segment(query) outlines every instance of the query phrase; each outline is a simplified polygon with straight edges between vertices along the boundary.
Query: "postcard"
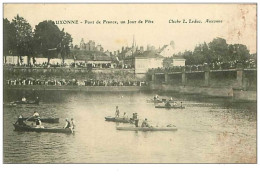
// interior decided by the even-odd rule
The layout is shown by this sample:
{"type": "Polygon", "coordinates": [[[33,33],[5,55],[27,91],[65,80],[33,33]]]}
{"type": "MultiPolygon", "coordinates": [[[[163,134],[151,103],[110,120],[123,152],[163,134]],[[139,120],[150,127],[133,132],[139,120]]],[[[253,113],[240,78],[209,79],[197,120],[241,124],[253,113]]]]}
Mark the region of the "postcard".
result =
{"type": "Polygon", "coordinates": [[[26,4],[4,3],[3,9],[3,163],[8,164],[87,164],[91,163],[114,164],[148,164],[168,163],[205,164],[249,164],[257,162],[257,41],[257,5],[252,3],[210,4],[36,4],[26,4]]]}

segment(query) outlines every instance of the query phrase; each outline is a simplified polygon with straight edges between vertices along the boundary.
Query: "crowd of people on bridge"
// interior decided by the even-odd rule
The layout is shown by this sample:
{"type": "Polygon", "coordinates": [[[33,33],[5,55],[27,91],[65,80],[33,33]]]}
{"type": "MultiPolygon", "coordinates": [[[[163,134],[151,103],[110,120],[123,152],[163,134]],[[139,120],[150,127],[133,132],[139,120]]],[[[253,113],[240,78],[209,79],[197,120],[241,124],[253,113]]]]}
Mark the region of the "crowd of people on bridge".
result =
{"type": "Polygon", "coordinates": [[[151,69],[151,70],[159,72],[165,71],[174,72],[181,72],[185,67],[185,71],[204,71],[205,69],[205,67],[207,67],[211,70],[215,70],[232,69],[236,69],[238,66],[239,63],[242,67],[243,68],[256,68],[256,64],[255,60],[251,59],[249,60],[244,61],[246,62],[241,63],[235,60],[236,61],[223,62],[219,62],[207,64],[208,63],[202,64],[194,65],[178,66],[161,68],[151,69]]]}

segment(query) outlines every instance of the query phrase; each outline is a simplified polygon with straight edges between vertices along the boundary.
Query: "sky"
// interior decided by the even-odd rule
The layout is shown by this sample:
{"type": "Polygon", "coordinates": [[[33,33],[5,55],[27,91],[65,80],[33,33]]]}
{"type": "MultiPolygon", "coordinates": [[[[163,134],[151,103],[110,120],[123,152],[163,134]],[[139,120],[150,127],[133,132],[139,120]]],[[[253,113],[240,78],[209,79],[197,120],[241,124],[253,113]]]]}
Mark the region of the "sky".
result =
{"type": "Polygon", "coordinates": [[[183,52],[186,50],[193,50],[196,45],[204,42],[208,43],[217,37],[225,38],[228,44],[245,44],[252,54],[256,52],[256,21],[256,4],[4,4],[4,18],[11,20],[18,14],[23,17],[31,24],[33,28],[40,22],[46,20],[60,21],[67,20],[78,20],[79,24],[57,24],[60,29],[64,28],[66,32],[70,33],[73,38],[73,44],[79,44],[83,37],[86,43],[89,40],[93,40],[97,43],[102,45],[105,50],[114,51],[119,49],[123,46],[131,46],[134,38],[137,45],[146,47],[148,44],[153,45],[157,48],[174,41],[177,52],[183,52]],[[134,24],[122,24],[119,22],[129,20],[137,22],[134,24]],[[119,24],[103,24],[104,19],[106,21],[117,21],[119,24]],[[206,23],[206,19],[220,21],[223,23],[206,23]],[[168,23],[172,20],[174,21],[178,20],[182,23],[168,23]],[[192,21],[200,21],[203,23],[189,23],[190,19],[192,21]],[[85,24],[86,20],[95,23],[93,24],[85,24]],[[143,23],[138,23],[140,19],[143,23]],[[183,24],[183,19],[187,22],[183,24]],[[101,20],[101,24],[96,23],[101,20]]]}

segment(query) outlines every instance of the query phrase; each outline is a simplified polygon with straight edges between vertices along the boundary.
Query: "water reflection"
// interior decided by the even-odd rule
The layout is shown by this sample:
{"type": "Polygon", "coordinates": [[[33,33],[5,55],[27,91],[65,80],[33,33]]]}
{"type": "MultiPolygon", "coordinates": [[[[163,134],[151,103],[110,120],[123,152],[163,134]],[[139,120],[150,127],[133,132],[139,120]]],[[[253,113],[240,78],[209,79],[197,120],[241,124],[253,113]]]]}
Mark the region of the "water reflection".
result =
{"type": "MultiPolygon", "coordinates": [[[[152,97],[154,93],[95,93],[73,92],[47,91],[36,91],[40,96],[41,101],[39,106],[21,106],[10,108],[4,108],[4,162],[7,163],[251,163],[256,161],[256,103],[234,103],[231,99],[198,97],[193,95],[183,95],[174,93],[159,93],[165,97],[173,97],[174,100],[182,101],[186,109],[176,110],[155,109],[153,104],[145,101],[152,97]],[[20,113],[26,116],[32,115],[36,109],[42,116],[60,117],[60,123],[53,125],[62,127],[65,124],[64,119],[73,117],[76,123],[75,134],[71,135],[52,133],[18,132],[14,131],[12,125],[20,113]],[[153,125],[164,126],[168,124],[173,124],[178,127],[178,131],[174,132],[149,132],[119,131],[115,129],[116,124],[104,121],[104,117],[114,115],[116,106],[119,106],[121,116],[126,111],[129,117],[136,111],[141,119],[148,118],[153,125]]],[[[36,93],[33,91],[28,92],[12,91],[4,94],[4,102],[16,100],[25,95],[33,97],[36,93]]],[[[54,124],[44,124],[46,126],[54,124]]]]}

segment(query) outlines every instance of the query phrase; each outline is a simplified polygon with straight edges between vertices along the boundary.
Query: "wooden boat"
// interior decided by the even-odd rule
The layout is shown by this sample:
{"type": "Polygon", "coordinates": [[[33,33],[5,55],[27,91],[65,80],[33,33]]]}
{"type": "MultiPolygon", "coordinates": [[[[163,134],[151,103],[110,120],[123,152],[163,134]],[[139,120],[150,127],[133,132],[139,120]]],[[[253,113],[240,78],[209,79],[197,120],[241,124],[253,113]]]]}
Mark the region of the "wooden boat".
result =
{"type": "Polygon", "coordinates": [[[115,117],[109,116],[108,116],[104,118],[106,119],[104,120],[109,121],[115,121],[115,117]]]}
{"type": "Polygon", "coordinates": [[[10,103],[21,104],[35,104],[39,105],[39,101],[15,101],[10,103]]]}
{"type": "Polygon", "coordinates": [[[19,124],[13,124],[15,128],[16,131],[20,131],[33,132],[43,132],[58,133],[72,133],[74,132],[73,129],[67,128],[66,129],[62,128],[38,128],[30,126],[26,125],[28,126],[17,125],[19,124]]]}
{"type": "Polygon", "coordinates": [[[149,103],[167,103],[165,102],[173,103],[177,101],[163,99],[159,100],[150,99],[146,101],[149,103]]]}
{"type": "Polygon", "coordinates": [[[176,126],[166,127],[143,127],[127,126],[117,126],[116,128],[117,130],[132,131],[176,131],[177,129],[177,127],[176,126]]]}
{"type": "Polygon", "coordinates": [[[3,105],[5,106],[3,107],[16,107],[18,105],[15,103],[8,103],[3,105]]]}
{"type": "Polygon", "coordinates": [[[132,123],[131,117],[130,119],[126,118],[114,117],[108,116],[104,118],[106,119],[104,120],[113,122],[128,123],[132,123]]]}
{"type": "MultiPolygon", "coordinates": [[[[40,118],[41,122],[50,123],[59,123],[59,118],[54,118],[48,117],[50,118],[40,118]]],[[[35,118],[31,118],[27,121],[35,121],[35,118]]],[[[29,119],[27,118],[23,118],[23,120],[29,119]]]]}
{"type": "Polygon", "coordinates": [[[156,108],[160,108],[173,109],[185,109],[185,107],[183,106],[173,106],[175,105],[169,106],[162,106],[158,105],[154,107],[156,108]]]}

